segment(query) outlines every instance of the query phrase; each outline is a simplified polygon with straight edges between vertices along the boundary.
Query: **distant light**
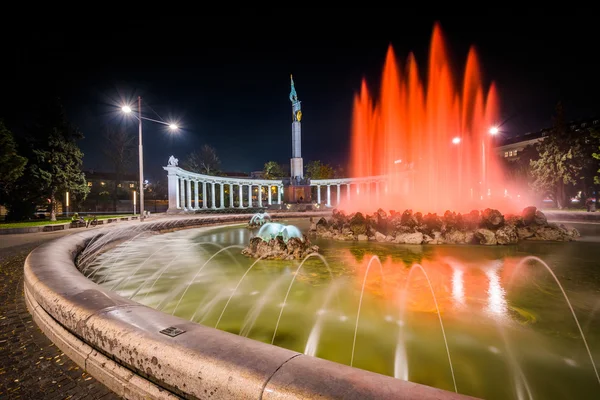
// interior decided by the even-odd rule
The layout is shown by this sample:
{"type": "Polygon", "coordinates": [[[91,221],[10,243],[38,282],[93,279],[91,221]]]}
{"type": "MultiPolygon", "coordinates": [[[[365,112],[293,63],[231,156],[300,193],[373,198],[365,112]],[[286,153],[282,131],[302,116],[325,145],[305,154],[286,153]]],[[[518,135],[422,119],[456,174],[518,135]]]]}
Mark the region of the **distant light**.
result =
{"type": "Polygon", "coordinates": [[[122,109],[123,112],[127,114],[127,113],[131,113],[132,109],[128,106],[123,106],[122,109]]]}
{"type": "Polygon", "coordinates": [[[396,160],[395,159],[394,163],[397,164],[401,163],[403,161],[400,159],[396,160]]]}
{"type": "Polygon", "coordinates": [[[455,137],[452,139],[452,143],[455,144],[459,144],[461,142],[461,138],[459,137],[455,137]]]}
{"type": "Polygon", "coordinates": [[[497,127],[493,126],[495,127],[490,128],[489,133],[493,135],[496,135],[499,131],[498,127],[497,127]]]}
{"type": "Polygon", "coordinates": [[[169,127],[170,130],[177,130],[178,128],[179,127],[175,124],[170,124],[169,127]]]}

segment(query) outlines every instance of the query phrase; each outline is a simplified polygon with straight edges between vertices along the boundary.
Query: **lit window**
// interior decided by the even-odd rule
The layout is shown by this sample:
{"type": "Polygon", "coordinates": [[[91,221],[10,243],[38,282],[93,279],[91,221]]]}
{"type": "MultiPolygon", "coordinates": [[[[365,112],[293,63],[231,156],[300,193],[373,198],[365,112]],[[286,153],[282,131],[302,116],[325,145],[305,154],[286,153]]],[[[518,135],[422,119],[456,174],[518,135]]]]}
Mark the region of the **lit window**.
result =
{"type": "Polygon", "coordinates": [[[504,156],[507,157],[508,157],[508,152],[505,152],[504,156]]]}
{"type": "Polygon", "coordinates": [[[514,156],[513,155],[513,151],[510,151],[509,154],[510,157],[514,156]]]}
{"type": "Polygon", "coordinates": [[[517,156],[517,150],[514,150],[513,155],[513,156],[517,156]]]}
{"type": "Polygon", "coordinates": [[[121,188],[122,186],[123,185],[119,183],[117,186],[117,187],[121,188]]]}
{"type": "Polygon", "coordinates": [[[88,187],[91,187],[92,186],[92,182],[88,181],[87,184],[88,187]]]}
{"type": "Polygon", "coordinates": [[[101,185],[104,186],[105,186],[105,182],[101,182],[101,185]]]}
{"type": "Polygon", "coordinates": [[[129,186],[130,188],[134,188],[134,184],[132,183],[130,183],[129,186]]]}

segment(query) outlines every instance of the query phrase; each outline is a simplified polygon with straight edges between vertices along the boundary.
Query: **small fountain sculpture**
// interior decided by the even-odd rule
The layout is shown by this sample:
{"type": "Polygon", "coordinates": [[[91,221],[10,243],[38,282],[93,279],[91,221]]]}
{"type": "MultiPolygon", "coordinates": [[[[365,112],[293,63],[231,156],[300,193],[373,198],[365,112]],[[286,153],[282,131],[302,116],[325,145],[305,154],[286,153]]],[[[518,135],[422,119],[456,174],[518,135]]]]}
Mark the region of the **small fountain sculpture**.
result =
{"type": "Polygon", "coordinates": [[[250,228],[254,228],[263,226],[267,221],[271,222],[271,218],[269,214],[265,212],[261,213],[258,213],[254,214],[249,222],[248,227],[250,228]]]}
{"type": "Polygon", "coordinates": [[[319,250],[318,246],[312,245],[307,237],[296,227],[292,225],[285,225],[280,223],[268,222],[263,224],[256,236],[251,238],[247,247],[242,250],[243,255],[254,258],[287,260],[302,259],[312,253],[317,253],[319,250]]]}

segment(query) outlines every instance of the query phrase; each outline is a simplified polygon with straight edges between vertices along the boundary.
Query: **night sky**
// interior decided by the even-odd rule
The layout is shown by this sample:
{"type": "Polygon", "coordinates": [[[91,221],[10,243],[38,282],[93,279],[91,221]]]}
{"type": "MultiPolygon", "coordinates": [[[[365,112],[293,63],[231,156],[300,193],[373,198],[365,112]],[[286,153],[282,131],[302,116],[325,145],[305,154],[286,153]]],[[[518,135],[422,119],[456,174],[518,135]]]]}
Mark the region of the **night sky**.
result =
{"type": "Polygon", "coordinates": [[[440,21],[456,70],[456,76],[461,75],[469,45],[476,44],[486,79],[496,81],[501,99],[504,135],[510,136],[549,127],[556,102],[562,100],[570,120],[600,115],[600,70],[598,66],[598,31],[593,18],[584,16],[547,17],[535,14],[518,17],[429,17],[404,15],[398,11],[344,8],[335,11],[264,13],[241,10],[226,16],[212,16],[206,12],[195,18],[172,17],[138,20],[127,18],[106,19],[100,24],[86,23],[21,26],[3,37],[5,56],[0,115],[13,125],[18,124],[27,105],[58,92],[72,120],[86,136],[80,144],[85,153],[84,168],[108,171],[102,155],[103,131],[123,125],[137,133],[134,120],[127,123],[118,111],[122,101],[142,96],[145,117],[177,120],[184,129],[175,136],[159,124],[144,123],[145,168],[150,179],[160,174],[170,154],[184,160],[186,154],[206,143],[216,147],[225,171],[258,171],[269,159],[288,164],[291,152],[291,105],[289,99],[289,73],[293,73],[303,112],[303,155],[305,162],[318,159],[337,165],[345,165],[348,159],[352,99],[363,77],[376,89],[388,45],[392,44],[401,61],[412,50],[424,70],[434,21],[440,21]]]}

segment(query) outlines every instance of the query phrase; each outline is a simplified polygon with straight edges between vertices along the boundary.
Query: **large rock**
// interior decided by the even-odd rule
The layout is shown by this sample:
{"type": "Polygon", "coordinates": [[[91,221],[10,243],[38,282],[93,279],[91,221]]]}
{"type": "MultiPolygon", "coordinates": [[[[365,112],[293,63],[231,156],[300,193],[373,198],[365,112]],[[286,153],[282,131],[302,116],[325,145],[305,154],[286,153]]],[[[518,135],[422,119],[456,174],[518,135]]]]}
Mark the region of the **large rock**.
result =
{"type": "Polygon", "coordinates": [[[419,232],[414,232],[416,233],[401,233],[397,234],[394,241],[395,243],[412,244],[422,244],[424,236],[423,233],[419,232]]]}
{"type": "Polygon", "coordinates": [[[500,227],[504,224],[504,216],[497,210],[488,208],[483,211],[481,218],[481,227],[489,229],[496,229],[500,227]]]}
{"type": "Polygon", "coordinates": [[[514,244],[518,243],[519,237],[518,238],[517,228],[513,225],[506,225],[496,230],[496,237],[497,243],[501,245],[514,244]]]}
{"type": "Polygon", "coordinates": [[[497,241],[496,236],[494,232],[488,229],[483,228],[479,228],[475,233],[475,238],[480,241],[479,242],[480,244],[485,245],[496,245],[497,241]]]}
{"type": "Polygon", "coordinates": [[[250,239],[249,245],[241,251],[243,255],[254,258],[287,260],[298,259],[303,259],[310,254],[319,252],[319,247],[310,243],[309,239],[305,236],[302,238],[293,237],[288,239],[286,243],[282,236],[278,236],[268,241],[266,241],[257,236],[250,239]]]}

